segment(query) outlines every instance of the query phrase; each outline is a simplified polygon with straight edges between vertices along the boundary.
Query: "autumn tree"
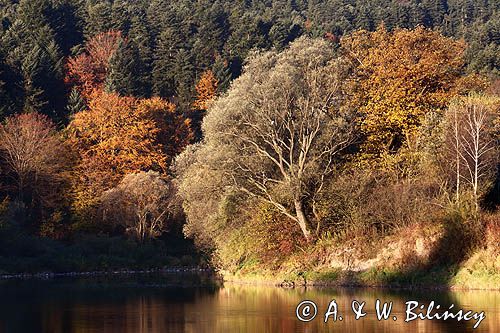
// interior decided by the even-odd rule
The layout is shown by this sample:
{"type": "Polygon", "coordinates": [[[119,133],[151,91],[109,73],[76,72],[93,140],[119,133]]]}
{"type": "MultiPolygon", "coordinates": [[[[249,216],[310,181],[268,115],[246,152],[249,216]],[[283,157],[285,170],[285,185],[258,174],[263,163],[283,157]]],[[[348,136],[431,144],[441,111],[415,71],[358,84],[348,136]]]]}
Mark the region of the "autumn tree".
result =
{"type": "Polygon", "coordinates": [[[178,207],[175,194],[175,190],[172,183],[164,180],[158,172],[149,171],[145,172],[134,173],[126,175],[120,183],[114,188],[104,192],[101,198],[101,211],[104,221],[124,225],[129,233],[133,235],[141,242],[149,238],[158,237],[165,228],[165,224],[178,207]]]}
{"type": "Polygon", "coordinates": [[[76,86],[80,94],[86,99],[90,98],[92,94],[95,90],[99,90],[103,88],[110,68],[110,60],[114,55],[123,39],[119,31],[107,31],[109,32],[100,33],[89,39],[85,44],[84,51],[78,55],[68,59],[67,66],[67,74],[65,80],[70,85],[76,86]]]}
{"type": "Polygon", "coordinates": [[[478,95],[472,95],[452,101],[446,115],[447,132],[449,139],[450,153],[454,166],[454,178],[456,201],[460,201],[460,196],[464,191],[472,194],[476,212],[478,212],[481,195],[485,193],[494,175],[497,162],[497,143],[495,133],[495,122],[498,118],[498,113],[500,109],[500,102],[498,98],[478,95]]]}
{"type": "Polygon", "coordinates": [[[196,138],[199,139],[202,137],[201,127],[201,123],[206,112],[209,106],[214,100],[216,96],[218,87],[218,82],[214,74],[211,70],[206,70],[201,76],[198,82],[195,87],[197,94],[197,98],[192,104],[192,109],[190,115],[192,122],[193,129],[195,133],[196,138]]]}
{"type": "Polygon", "coordinates": [[[154,97],[147,99],[138,99],[138,109],[150,114],[158,129],[158,133],[156,137],[157,142],[161,145],[163,154],[166,161],[167,165],[171,164],[173,158],[182,152],[187,145],[193,140],[194,136],[191,124],[191,119],[185,117],[177,110],[175,105],[159,97],[154,97]]]}
{"type": "Polygon", "coordinates": [[[68,152],[54,125],[47,116],[36,113],[14,115],[6,119],[5,123],[0,126],[0,154],[2,162],[2,170],[9,183],[14,185],[14,192],[18,201],[27,206],[29,214],[37,214],[37,218],[43,218],[49,210],[55,208],[63,202],[60,192],[66,182],[65,173],[71,164],[68,152]],[[39,211],[44,209],[48,211],[39,211]]]}
{"type": "MultiPolygon", "coordinates": [[[[446,109],[451,98],[461,92],[461,88],[466,85],[464,81],[473,81],[473,78],[463,79],[464,57],[465,43],[442,36],[439,32],[419,27],[414,30],[400,29],[389,32],[381,25],[375,32],[359,31],[343,38],[341,42],[343,50],[357,65],[358,82],[354,87],[354,102],[360,109],[363,114],[362,128],[366,136],[365,152],[369,154],[377,154],[396,151],[403,145],[411,145],[417,129],[426,115],[431,111],[443,113],[446,109]]],[[[474,82],[468,84],[475,86],[474,82]]]]}
{"type": "Polygon", "coordinates": [[[76,114],[68,128],[70,142],[79,154],[80,162],[77,169],[76,190],[77,198],[76,203],[78,207],[91,205],[96,203],[101,193],[117,185],[124,175],[141,171],[153,170],[166,173],[170,158],[181,151],[190,140],[189,122],[175,113],[175,107],[170,103],[159,98],[147,99],[136,99],[132,97],[122,97],[114,93],[103,93],[93,93],[89,103],[89,108],[76,114]]]}
{"type": "Polygon", "coordinates": [[[58,155],[61,151],[61,141],[52,122],[46,116],[35,113],[29,113],[9,117],[0,128],[0,149],[1,149],[6,171],[10,173],[16,184],[18,193],[22,199],[26,185],[27,187],[43,174],[52,174],[61,167],[58,155]]]}
{"type": "Polygon", "coordinates": [[[193,104],[193,108],[197,110],[207,110],[210,102],[212,102],[216,96],[218,83],[216,77],[215,79],[214,73],[210,70],[206,70],[201,76],[195,88],[197,93],[197,97],[193,104]]]}
{"type": "MultiPolygon", "coordinates": [[[[326,41],[302,39],[292,44],[284,53],[268,52],[251,57],[243,75],[235,81],[226,95],[216,100],[205,118],[203,125],[205,140],[193,157],[204,155],[206,159],[193,164],[195,168],[207,168],[232,182],[232,187],[236,190],[269,203],[282,214],[294,221],[302,232],[304,238],[309,241],[314,238],[310,211],[316,194],[322,191],[325,182],[332,174],[335,164],[341,157],[343,151],[353,143],[356,137],[355,114],[346,106],[343,85],[348,78],[348,72],[344,59],[335,58],[333,49],[326,41]]],[[[212,180],[200,178],[201,183],[185,184],[193,180],[187,177],[182,179],[181,190],[189,204],[191,192],[195,192],[195,188],[212,180]]]]}

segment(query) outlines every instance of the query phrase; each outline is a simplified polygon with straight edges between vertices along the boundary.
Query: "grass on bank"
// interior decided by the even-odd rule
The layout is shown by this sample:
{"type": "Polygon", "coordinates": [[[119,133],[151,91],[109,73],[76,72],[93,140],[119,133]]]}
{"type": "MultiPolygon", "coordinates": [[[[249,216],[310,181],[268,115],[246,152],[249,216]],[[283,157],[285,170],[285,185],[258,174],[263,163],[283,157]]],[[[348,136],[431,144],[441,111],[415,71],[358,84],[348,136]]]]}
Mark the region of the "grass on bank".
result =
{"type": "Polygon", "coordinates": [[[497,215],[485,215],[481,222],[466,222],[458,218],[443,219],[439,222],[409,226],[398,230],[392,234],[373,241],[366,239],[335,239],[323,240],[306,249],[302,249],[271,268],[264,262],[253,257],[249,257],[232,270],[223,271],[226,280],[248,283],[257,283],[261,282],[288,285],[376,286],[381,287],[487,289],[500,289],[500,223],[497,215]]]}

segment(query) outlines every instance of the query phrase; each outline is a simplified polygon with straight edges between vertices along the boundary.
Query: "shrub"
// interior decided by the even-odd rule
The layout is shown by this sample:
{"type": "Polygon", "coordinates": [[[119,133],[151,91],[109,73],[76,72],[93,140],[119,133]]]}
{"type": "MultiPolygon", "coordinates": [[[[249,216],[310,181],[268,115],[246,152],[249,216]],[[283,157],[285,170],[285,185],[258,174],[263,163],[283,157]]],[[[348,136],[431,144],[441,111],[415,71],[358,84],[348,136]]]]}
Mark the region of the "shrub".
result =
{"type": "Polygon", "coordinates": [[[440,210],[435,204],[440,194],[439,189],[434,182],[426,180],[424,177],[412,179],[400,179],[387,172],[368,170],[350,170],[341,174],[333,180],[319,201],[318,208],[322,222],[321,234],[329,234],[338,235],[347,234],[351,237],[357,236],[370,235],[374,232],[380,235],[393,232],[397,228],[435,219],[440,210]]]}
{"type": "Polygon", "coordinates": [[[489,250],[493,251],[493,254],[500,255],[500,213],[498,212],[491,215],[486,216],[484,220],[485,220],[485,225],[486,229],[485,234],[485,244],[489,250]]]}

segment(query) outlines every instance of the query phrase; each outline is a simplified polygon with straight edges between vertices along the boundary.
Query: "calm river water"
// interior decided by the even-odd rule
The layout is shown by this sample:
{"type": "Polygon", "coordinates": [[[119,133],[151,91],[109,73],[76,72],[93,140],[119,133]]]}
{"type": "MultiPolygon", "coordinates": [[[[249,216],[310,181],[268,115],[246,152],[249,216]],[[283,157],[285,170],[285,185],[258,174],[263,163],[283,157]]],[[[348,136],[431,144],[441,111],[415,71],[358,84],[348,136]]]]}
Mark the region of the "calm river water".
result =
{"type": "Polygon", "coordinates": [[[284,289],[272,287],[228,284],[218,286],[210,282],[208,277],[196,275],[138,275],[130,277],[63,278],[44,280],[0,281],[0,333],[168,333],[172,332],[207,333],[235,333],[354,332],[418,332],[422,333],[471,332],[500,332],[500,292],[473,291],[439,292],[432,291],[418,292],[359,289],[284,289]],[[486,319],[473,331],[474,320],[467,323],[450,320],[416,320],[405,324],[405,302],[411,300],[427,305],[432,299],[446,309],[454,303],[454,309],[485,311],[486,319]],[[302,323],[296,317],[296,307],[303,300],[313,301],[318,307],[318,315],[312,322],[302,323]],[[394,302],[390,320],[377,321],[374,304],[378,298],[383,302],[394,302]],[[323,323],[324,314],[331,300],[336,300],[339,316],[344,316],[342,321],[323,323]],[[365,317],[355,321],[351,306],[354,299],[365,303],[365,317]]]}

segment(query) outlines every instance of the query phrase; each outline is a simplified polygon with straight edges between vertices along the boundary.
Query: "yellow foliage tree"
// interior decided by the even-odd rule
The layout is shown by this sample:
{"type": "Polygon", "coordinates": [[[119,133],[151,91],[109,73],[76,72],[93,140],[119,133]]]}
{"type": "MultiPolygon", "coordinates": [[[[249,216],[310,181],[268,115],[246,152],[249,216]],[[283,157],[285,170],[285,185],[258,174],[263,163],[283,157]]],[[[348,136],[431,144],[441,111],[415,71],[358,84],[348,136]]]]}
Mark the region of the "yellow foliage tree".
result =
{"type": "Polygon", "coordinates": [[[482,87],[484,82],[476,76],[462,77],[464,65],[463,54],[466,46],[464,42],[445,37],[435,31],[420,27],[413,30],[399,29],[389,33],[382,24],[375,32],[359,31],[342,39],[343,50],[351,56],[355,64],[358,78],[354,85],[354,102],[363,114],[362,129],[366,136],[365,153],[371,155],[397,151],[403,145],[411,145],[418,128],[426,114],[431,111],[444,112],[453,96],[471,88],[482,87]]]}
{"type": "Polygon", "coordinates": [[[207,110],[209,102],[215,98],[217,90],[218,82],[214,74],[211,70],[206,70],[201,76],[195,88],[197,93],[197,98],[193,104],[193,108],[197,110],[207,110]]]}

